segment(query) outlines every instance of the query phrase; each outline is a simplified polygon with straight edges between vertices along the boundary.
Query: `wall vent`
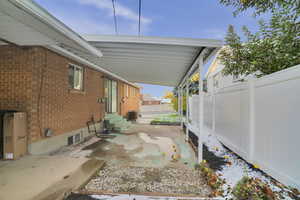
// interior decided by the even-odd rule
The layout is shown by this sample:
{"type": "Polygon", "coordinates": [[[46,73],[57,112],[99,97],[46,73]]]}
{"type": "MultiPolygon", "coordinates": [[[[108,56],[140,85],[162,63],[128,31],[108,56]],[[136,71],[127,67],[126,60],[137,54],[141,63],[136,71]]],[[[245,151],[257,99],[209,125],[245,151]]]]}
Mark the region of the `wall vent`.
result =
{"type": "Polygon", "coordinates": [[[79,143],[81,141],[81,137],[80,133],[79,133],[75,135],[74,138],[74,143],[79,143]]]}
{"type": "Polygon", "coordinates": [[[74,140],[73,136],[69,136],[71,137],[68,137],[68,145],[70,145],[74,144],[74,140]]]}

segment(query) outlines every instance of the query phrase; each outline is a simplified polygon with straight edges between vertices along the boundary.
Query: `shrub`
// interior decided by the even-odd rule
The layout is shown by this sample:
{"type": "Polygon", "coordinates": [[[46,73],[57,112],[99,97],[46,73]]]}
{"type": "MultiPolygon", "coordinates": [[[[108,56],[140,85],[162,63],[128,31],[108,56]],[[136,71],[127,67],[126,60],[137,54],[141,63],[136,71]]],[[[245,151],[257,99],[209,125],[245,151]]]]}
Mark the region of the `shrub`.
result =
{"type": "MultiPolygon", "coordinates": [[[[178,111],[178,97],[174,96],[171,100],[171,103],[174,109],[174,110],[178,111]]],[[[186,96],[183,96],[182,100],[183,98],[183,112],[186,112],[186,96]]]]}
{"type": "Polygon", "coordinates": [[[232,193],[236,200],[249,200],[247,199],[255,200],[273,200],[277,199],[274,193],[273,192],[266,183],[263,183],[260,179],[256,178],[252,178],[245,176],[236,184],[236,185],[233,189],[232,193]]]}
{"type": "Polygon", "coordinates": [[[209,166],[205,160],[204,160],[199,164],[201,165],[195,165],[195,169],[197,169],[201,171],[202,172],[205,179],[207,183],[212,189],[213,191],[211,195],[212,197],[221,196],[222,196],[224,192],[222,188],[225,182],[225,180],[220,178],[209,166]]]}

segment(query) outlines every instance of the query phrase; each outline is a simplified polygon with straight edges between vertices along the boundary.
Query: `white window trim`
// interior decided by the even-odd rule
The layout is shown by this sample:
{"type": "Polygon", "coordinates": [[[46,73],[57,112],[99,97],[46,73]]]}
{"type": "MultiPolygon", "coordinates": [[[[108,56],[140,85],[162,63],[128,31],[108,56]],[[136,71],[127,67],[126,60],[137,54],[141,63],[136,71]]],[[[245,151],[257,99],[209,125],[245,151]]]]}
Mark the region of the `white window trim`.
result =
{"type": "MultiPolygon", "coordinates": [[[[69,67],[72,66],[74,67],[74,69],[78,68],[82,70],[82,75],[81,80],[82,78],[81,83],[81,89],[74,88],[74,85],[69,89],[73,89],[72,90],[84,91],[84,78],[85,70],[84,70],[85,68],[81,66],[71,63],[68,64],[68,69],[69,71],[69,67]]],[[[73,84],[74,84],[74,80],[73,79],[73,84]]],[[[75,80],[75,75],[74,78],[75,80]]]]}

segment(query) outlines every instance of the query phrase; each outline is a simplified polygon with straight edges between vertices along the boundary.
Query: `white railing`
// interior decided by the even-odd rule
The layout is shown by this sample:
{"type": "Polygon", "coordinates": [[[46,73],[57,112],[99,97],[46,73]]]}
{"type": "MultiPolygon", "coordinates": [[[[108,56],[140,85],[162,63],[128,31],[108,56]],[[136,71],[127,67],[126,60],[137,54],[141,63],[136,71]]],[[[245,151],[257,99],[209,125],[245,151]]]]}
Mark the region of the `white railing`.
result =
{"type": "MultiPolygon", "coordinates": [[[[211,131],[216,134],[220,141],[249,162],[254,164],[258,164],[264,171],[285,184],[300,188],[300,157],[299,153],[300,131],[300,65],[257,79],[251,79],[243,83],[236,83],[229,87],[220,89],[212,95],[206,94],[204,98],[204,122],[206,127],[211,131]]],[[[191,113],[191,124],[198,124],[198,96],[193,96],[190,101],[191,113]]]]}

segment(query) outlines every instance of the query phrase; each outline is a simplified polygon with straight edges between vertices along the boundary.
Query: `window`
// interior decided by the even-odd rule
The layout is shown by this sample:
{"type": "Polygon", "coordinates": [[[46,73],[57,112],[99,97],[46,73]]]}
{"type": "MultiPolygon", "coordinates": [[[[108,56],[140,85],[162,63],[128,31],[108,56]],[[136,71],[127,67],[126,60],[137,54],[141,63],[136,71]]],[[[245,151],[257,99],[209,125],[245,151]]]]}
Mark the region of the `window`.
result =
{"type": "Polygon", "coordinates": [[[83,68],[78,66],[73,65],[69,65],[69,86],[71,89],[82,90],[83,90],[83,68]]]}
{"type": "Polygon", "coordinates": [[[213,77],[214,86],[215,88],[219,88],[219,78],[218,74],[213,77]]]}
{"type": "Polygon", "coordinates": [[[233,82],[237,82],[239,79],[240,78],[239,75],[233,75],[233,82]]]}

